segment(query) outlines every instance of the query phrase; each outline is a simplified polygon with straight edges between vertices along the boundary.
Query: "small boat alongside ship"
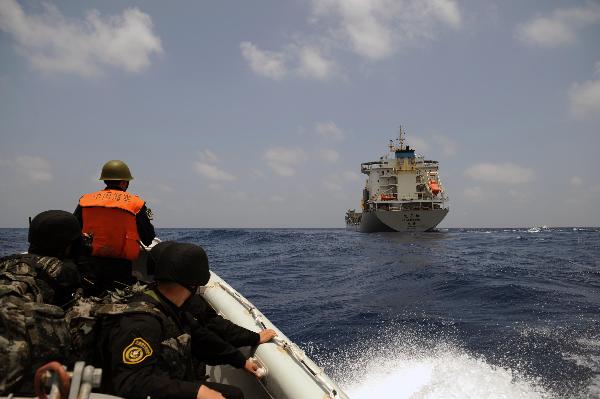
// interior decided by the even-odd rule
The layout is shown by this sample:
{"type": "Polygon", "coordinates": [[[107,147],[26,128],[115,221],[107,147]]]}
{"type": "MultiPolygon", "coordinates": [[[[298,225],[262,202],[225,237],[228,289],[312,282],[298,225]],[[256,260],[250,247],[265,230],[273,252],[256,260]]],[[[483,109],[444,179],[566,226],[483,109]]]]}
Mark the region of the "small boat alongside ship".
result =
{"type": "Polygon", "coordinates": [[[400,126],[399,137],[389,143],[389,152],[377,161],[361,163],[361,173],[368,176],[363,192],[361,203],[362,212],[355,209],[349,209],[346,213],[345,219],[347,229],[368,233],[373,232],[418,232],[431,231],[442,221],[449,211],[448,200],[439,176],[439,166],[438,161],[424,159],[424,155],[415,155],[415,151],[405,144],[405,133],[400,126]]]}

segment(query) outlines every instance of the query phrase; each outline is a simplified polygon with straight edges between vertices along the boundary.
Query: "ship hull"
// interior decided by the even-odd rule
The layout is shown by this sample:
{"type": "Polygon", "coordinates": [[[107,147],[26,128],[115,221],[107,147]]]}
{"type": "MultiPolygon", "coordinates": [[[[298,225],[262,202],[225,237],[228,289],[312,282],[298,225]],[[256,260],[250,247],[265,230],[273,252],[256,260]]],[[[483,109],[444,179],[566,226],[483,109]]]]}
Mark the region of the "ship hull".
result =
{"type": "Polygon", "coordinates": [[[376,232],[422,232],[434,229],[444,218],[448,214],[448,209],[436,209],[434,210],[406,211],[397,211],[379,210],[362,213],[358,231],[367,233],[376,232]]]}

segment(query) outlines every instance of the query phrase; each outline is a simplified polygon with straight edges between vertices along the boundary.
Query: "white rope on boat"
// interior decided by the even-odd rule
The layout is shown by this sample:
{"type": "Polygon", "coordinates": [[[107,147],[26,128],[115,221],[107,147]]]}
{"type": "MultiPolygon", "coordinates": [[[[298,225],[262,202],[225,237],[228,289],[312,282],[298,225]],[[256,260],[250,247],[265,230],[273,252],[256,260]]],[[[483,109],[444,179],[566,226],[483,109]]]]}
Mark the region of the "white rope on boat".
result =
{"type": "MultiPolygon", "coordinates": [[[[300,363],[325,390],[331,399],[339,398],[337,391],[332,385],[323,378],[323,369],[314,364],[297,345],[289,341],[276,336],[271,340],[276,344],[285,350],[296,362],[300,363]]],[[[251,303],[226,283],[222,282],[215,283],[241,304],[251,314],[255,321],[263,330],[267,328],[264,319],[264,315],[251,303]]],[[[208,289],[210,286],[206,286],[208,289]]]]}

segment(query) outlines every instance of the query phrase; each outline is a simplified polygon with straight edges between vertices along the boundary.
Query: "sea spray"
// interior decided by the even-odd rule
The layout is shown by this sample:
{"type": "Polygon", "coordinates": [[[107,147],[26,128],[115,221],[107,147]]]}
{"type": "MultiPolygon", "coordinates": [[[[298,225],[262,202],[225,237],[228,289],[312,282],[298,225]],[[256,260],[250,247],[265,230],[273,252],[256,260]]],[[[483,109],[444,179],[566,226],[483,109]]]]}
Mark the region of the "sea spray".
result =
{"type": "Polygon", "coordinates": [[[470,354],[462,348],[450,337],[434,342],[436,338],[414,332],[391,331],[388,327],[385,332],[378,334],[372,339],[335,353],[335,358],[320,359],[331,368],[330,372],[352,399],[398,398],[427,399],[458,398],[464,399],[503,398],[542,399],[557,397],[553,393],[542,386],[539,380],[515,370],[490,364],[483,357],[470,354]]]}

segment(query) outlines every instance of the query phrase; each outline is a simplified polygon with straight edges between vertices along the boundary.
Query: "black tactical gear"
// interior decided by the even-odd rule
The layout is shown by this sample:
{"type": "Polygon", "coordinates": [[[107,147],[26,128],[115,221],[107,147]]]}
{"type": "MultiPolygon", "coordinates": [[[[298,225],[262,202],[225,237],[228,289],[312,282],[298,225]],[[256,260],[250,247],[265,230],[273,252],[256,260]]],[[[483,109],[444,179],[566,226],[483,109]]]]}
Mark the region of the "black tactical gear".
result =
{"type": "Polygon", "coordinates": [[[153,289],[137,297],[131,299],[121,315],[113,314],[109,317],[102,317],[99,343],[101,363],[103,370],[103,392],[134,399],[150,396],[154,398],[195,398],[200,386],[204,385],[220,391],[228,398],[242,398],[241,392],[236,388],[208,382],[199,377],[194,358],[203,359],[206,355],[205,351],[212,353],[211,359],[220,364],[228,362],[236,367],[243,367],[246,358],[238,351],[224,342],[215,334],[197,324],[193,317],[175,306],[157,290],[153,289]]]}
{"type": "Polygon", "coordinates": [[[181,311],[154,291],[151,291],[129,302],[140,302],[151,305],[144,311],[130,312],[103,319],[99,343],[101,363],[104,371],[103,382],[103,391],[109,393],[129,398],[145,398],[149,396],[156,398],[195,398],[202,382],[197,379],[192,361],[190,329],[181,311]]]}

